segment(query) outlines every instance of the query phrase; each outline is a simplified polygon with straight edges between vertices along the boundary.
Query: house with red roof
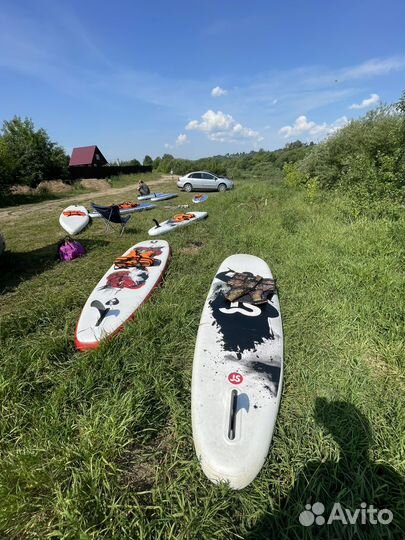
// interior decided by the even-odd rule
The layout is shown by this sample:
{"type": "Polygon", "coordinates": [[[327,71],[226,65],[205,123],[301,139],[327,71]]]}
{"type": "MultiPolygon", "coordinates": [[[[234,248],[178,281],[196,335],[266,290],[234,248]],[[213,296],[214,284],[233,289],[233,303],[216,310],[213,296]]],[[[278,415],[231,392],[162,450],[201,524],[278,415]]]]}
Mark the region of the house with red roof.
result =
{"type": "Polygon", "coordinates": [[[99,167],[108,164],[106,159],[96,145],[92,145],[94,146],[77,147],[73,149],[72,154],[70,158],[69,167],[81,167],[85,166],[92,167],[92,166],[99,167]]]}

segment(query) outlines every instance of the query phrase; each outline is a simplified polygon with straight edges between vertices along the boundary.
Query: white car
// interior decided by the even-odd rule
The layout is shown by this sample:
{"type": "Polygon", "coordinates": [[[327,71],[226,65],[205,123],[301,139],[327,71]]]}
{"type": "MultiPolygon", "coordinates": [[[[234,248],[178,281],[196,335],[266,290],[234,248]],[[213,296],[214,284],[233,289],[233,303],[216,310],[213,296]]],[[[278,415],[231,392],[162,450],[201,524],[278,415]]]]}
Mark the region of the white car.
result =
{"type": "Polygon", "coordinates": [[[232,180],[226,177],[216,175],[206,171],[196,171],[180,177],[177,182],[177,186],[187,192],[191,192],[193,190],[211,190],[223,192],[234,187],[234,184],[232,180]]]}

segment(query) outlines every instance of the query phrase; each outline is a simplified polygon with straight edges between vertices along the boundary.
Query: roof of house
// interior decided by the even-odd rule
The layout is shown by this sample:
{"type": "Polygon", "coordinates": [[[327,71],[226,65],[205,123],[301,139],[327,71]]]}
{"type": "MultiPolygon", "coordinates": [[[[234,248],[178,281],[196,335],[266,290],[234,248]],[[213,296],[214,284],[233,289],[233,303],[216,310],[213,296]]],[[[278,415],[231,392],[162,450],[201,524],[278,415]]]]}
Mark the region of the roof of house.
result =
{"type": "Polygon", "coordinates": [[[96,145],[91,146],[79,147],[73,149],[69,164],[69,166],[90,165],[93,163],[94,157],[97,150],[98,154],[102,157],[102,164],[107,163],[107,161],[96,145]]]}

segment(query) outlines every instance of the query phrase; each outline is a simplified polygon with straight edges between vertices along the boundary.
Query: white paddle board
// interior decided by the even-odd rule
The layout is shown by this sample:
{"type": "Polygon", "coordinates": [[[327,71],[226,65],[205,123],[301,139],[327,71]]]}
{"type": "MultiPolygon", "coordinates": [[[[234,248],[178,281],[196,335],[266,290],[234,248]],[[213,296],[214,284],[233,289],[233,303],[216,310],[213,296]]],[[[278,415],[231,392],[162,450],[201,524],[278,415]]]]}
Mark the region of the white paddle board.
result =
{"type": "Polygon", "coordinates": [[[155,202],[167,200],[177,197],[178,195],[174,193],[161,193],[155,192],[157,193],[152,193],[148,195],[138,197],[138,200],[142,201],[143,200],[147,200],[150,202],[155,202]]]}
{"type": "Polygon", "coordinates": [[[187,212],[187,214],[191,214],[193,216],[191,219],[183,221],[176,221],[172,218],[161,223],[157,226],[151,228],[147,233],[151,236],[156,236],[160,235],[165,234],[173,230],[187,226],[200,220],[204,219],[208,217],[208,212],[187,212]]]}
{"type": "Polygon", "coordinates": [[[156,193],[148,200],[151,202],[157,202],[171,199],[176,197],[179,195],[172,193],[156,193]]]}
{"type": "Polygon", "coordinates": [[[89,215],[87,210],[84,206],[76,205],[70,205],[62,211],[59,218],[59,222],[62,228],[70,235],[75,235],[82,231],[89,223],[89,215]]]}
{"type": "MultiPolygon", "coordinates": [[[[129,214],[135,212],[139,212],[143,211],[150,210],[156,207],[157,206],[153,204],[143,203],[136,204],[138,205],[136,207],[124,208],[120,208],[120,214],[122,215],[129,214]]],[[[89,217],[94,218],[101,218],[101,216],[97,211],[93,211],[89,213],[89,217]]]]}
{"type": "Polygon", "coordinates": [[[206,476],[215,483],[227,481],[232,489],[241,489],[252,482],[263,466],[270,447],[280,402],[283,376],[283,333],[279,302],[276,293],[264,304],[256,305],[246,302],[228,302],[222,293],[228,289],[227,282],[237,272],[247,272],[267,278],[273,278],[268,265],[258,257],[241,254],[229,257],[222,263],[214,279],[203,310],[198,332],[193,365],[192,386],[192,416],[193,436],[196,452],[206,476]]]}
{"type": "Polygon", "coordinates": [[[133,246],[122,255],[128,255],[132,250],[143,251],[153,251],[155,262],[153,266],[142,268],[136,268],[116,269],[114,263],[101,279],[89,297],[83,309],[76,327],[75,338],[76,349],[84,350],[98,347],[100,341],[120,331],[125,323],[133,317],[135,313],[149,297],[163,278],[168,264],[170,253],[169,244],[163,240],[147,240],[133,246]]]}
{"type": "Polygon", "coordinates": [[[200,203],[204,202],[208,199],[208,195],[204,194],[198,194],[193,197],[192,202],[197,204],[200,203]]]}

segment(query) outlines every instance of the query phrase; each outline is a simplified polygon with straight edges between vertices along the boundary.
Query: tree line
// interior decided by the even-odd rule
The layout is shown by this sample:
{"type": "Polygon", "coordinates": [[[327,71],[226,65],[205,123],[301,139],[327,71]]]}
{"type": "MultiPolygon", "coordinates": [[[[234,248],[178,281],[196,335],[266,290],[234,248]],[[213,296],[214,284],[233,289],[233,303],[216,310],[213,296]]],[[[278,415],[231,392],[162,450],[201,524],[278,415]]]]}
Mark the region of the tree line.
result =
{"type": "MultiPolygon", "coordinates": [[[[153,170],[166,174],[183,175],[194,170],[205,170],[239,179],[258,179],[284,182],[290,185],[305,187],[311,191],[341,187],[355,191],[362,196],[372,194],[383,197],[403,197],[405,190],[405,90],[399,101],[391,105],[384,105],[351,122],[334,134],[317,144],[297,141],[286,144],[284,148],[271,151],[263,150],[214,156],[193,160],[181,159],[167,153],[154,159],[148,155],[144,157],[142,165],[151,166],[153,170]]],[[[0,189],[17,183],[35,187],[40,181],[50,179],[69,179],[68,164],[69,158],[61,146],[51,140],[44,129],[36,129],[31,119],[16,117],[9,121],[5,121],[0,132],[0,189]]],[[[114,163],[118,165],[141,165],[137,159],[114,163]]]]}
{"type": "Polygon", "coordinates": [[[14,184],[25,185],[35,187],[43,180],[56,179],[67,179],[69,158],[62,147],[52,141],[44,129],[36,129],[31,119],[15,116],[11,121],[4,121],[0,134],[0,189],[14,184]]]}

